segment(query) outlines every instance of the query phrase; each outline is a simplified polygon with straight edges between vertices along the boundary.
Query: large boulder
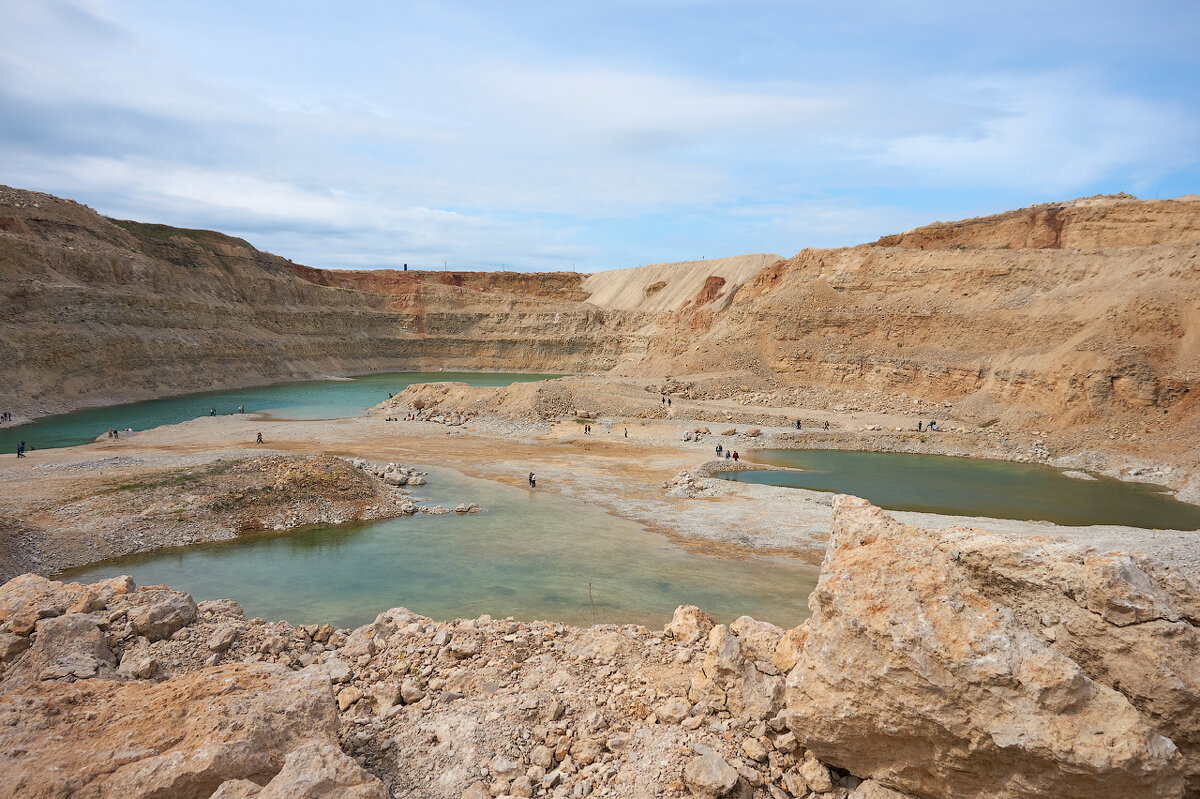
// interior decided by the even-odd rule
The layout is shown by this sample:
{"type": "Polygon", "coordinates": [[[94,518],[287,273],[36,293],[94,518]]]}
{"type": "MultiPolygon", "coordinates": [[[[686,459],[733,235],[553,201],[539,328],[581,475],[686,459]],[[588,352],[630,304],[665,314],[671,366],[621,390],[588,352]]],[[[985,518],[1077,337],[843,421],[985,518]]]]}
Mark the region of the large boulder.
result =
{"type": "Polygon", "coordinates": [[[683,605],[676,608],[671,621],[664,627],[664,632],[680,643],[691,644],[707,637],[716,623],[709,615],[696,606],[692,605],[683,605]]]}
{"type": "MultiPolygon", "coordinates": [[[[212,668],[156,683],[98,680],[38,683],[0,695],[0,765],[4,795],[33,799],[68,796],[97,797],[207,799],[227,780],[249,780],[258,785],[266,784],[283,769],[287,755],[308,743],[337,745],[339,715],[327,679],[270,664],[239,664],[212,668]]],[[[344,774],[348,769],[333,762],[334,770],[344,774]]],[[[373,796],[369,792],[343,796],[373,796]]]]}
{"type": "Polygon", "coordinates": [[[56,617],[68,613],[88,613],[102,609],[112,597],[126,594],[134,589],[133,581],[127,576],[115,578],[90,585],[57,582],[32,574],[22,574],[0,585],[0,628],[14,635],[27,636],[33,632],[39,620],[56,617]]]}
{"type": "Polygon", "coordinates": [[[784,677],[770,661],[770,653],[763,650],[760,639],[744,639],[737,635],[726,625],[716,625],[709,633],[704,659],[700,669],[693,675],[688,698],[701,708],[713,712],[727,711],[738,719],[763,720],[774,716],[782,706],[784,695],[784,677]]]}
{"type": "Polygon", "coordinates": [[[91,613],[70,613],[66,615],[42,619],[37,624],[30,649],[13,664],[12,671],[5,676],[10,679],[44,680],[64,678],[85,679],[96,676],[110,676],[117,664],[116,657],[106,644],[106,636],[102,629],[103,618],[91,613]]]}
{"type": "Polygon", "coordinates": [[[388,793],[381,782],[367,772],[335,745],[328,743],[310,743],[302,746],[287,755],[283,769],[259,792],[251,794],[259,799],[388,799],[388,793]]]}
{"type": "Polygon", "coordinates": [[[695,758],[688,762],[683,771],[683,780],[692,795],[701,799],[720,799],[729,795],[738,783],[739,773],[722,758],[713,753],[695,758]]]}
{"type": "Polygon", "coordinates": [[[128,619],[135,633],[144,636],[150,641],[157,641],[168,637],[181,628],[195,621],[197,614],[197,606],[189,595],[174,591],[164,586],[152,586],[142,588],[125,596],[128,619]]]}
{"type": "Polygon", "coordinates": [[[901,524],[861,499],[836,497],[831,537],[797,663],[787,679],[786,720],[798,740],[821,760],[894,789],[926,797],[1021,799],[1049,796],[1095,799],[1181,796],[1185,773],[1195,780],[1196,683],[1200,676],[1193,585],[1137,557],[1098,554],[1057,540],[1003,536],[975,530],[929,531],[901,524]]]}

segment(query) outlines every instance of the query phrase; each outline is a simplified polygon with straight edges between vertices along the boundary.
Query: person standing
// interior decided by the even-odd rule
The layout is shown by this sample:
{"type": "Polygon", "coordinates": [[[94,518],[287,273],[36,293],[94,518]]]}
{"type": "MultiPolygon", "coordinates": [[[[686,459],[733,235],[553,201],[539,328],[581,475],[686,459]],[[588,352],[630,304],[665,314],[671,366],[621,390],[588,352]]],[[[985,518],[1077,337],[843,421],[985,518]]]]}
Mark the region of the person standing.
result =
{"type": "Polygon", "coordinates": [[[534,472],[529,472],[528,479],[529,487],[534,488],[536,487],[536,480],[534,472]]]}
{"type": "Polygon", "coordinates": [[[22,458],[26,457],[24,453],[25,453],[26,443],[23,441],[21,441],[18,446],[17,451],[17,457],[22,458]]]}

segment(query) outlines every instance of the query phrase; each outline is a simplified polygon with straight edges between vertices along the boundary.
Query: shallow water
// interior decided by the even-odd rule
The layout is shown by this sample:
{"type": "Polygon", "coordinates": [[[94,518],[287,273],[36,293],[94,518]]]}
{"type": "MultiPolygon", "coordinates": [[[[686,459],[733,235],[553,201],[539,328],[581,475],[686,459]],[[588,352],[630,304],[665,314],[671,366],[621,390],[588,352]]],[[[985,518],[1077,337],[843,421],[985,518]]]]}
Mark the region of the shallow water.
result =
{"type": "Polygon", "coordinates": [[[249,388],[190,394],[98,408],[91,408],[43,418],[31,424],[0,429],[0,452],[15,452],[19,441],[25,441],[39,449],[70,446],[91,442],[111,428],[138,431],[185,421],[209,414],[211,408],[221,415],[235,413],[239,405],[245,406],[246,413],[269,411],[272,416],[290,419],[325,419],[357,416],[411,384],[440,381],[462,382],[478,386],[499,386],[554,378],[561,375],[499,373],[410,372],[365,375],[346,380],[304,381],[249,388]]]}
{"type": "Polygon", "coordinates": [[[635,623],[661,627],[679,604],[695,604],[725,623],[745,614],[790,628],[808,617],[807,599],[816,581],[816,568],[781,559],[730,560],[691,554],[637,524],[608,515],[587,504],[553,495],[466,477],[449,469],[434,469],[421,495],[448,507],[473,500],[488,511],[480,514],[413,517],[337,528],[321,528],[127,558],[64,573],[68,579],[88,581],[129,573],[139,585],[163,583],[202,599],[232,598],[242,603],[248,615],[301,623],[331,622],[337,626],[354,626],[369,622],[382,610],[400,605],[438,620],[482,615],[563,621],[577,626],[598,623],[635,623]]]}
{"type": "Polygon", "coordinates": [[[1200,529],[1200,507],[1175,500],[1158,486],[1107,479],[1083,480],[1065,476],[1060,470],[1046,466],[956,457],[912,454],[819,450],[763,450],[755,450],[746,456],[750,461],[804,471],[757,471],[724,473],[720,476],[736,481],[854,494],[887,509],[1007,519],[1042,520],[1070,526],[1109,524],[1144,528],[1190,530],[1200,529]]]}

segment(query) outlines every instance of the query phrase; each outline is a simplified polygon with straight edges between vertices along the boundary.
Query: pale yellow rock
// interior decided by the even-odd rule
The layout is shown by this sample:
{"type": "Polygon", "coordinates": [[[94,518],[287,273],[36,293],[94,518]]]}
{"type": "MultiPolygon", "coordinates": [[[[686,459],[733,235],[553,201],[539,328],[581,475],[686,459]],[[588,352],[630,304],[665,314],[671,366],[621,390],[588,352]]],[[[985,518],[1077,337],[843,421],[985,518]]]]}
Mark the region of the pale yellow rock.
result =
{"type": "Polygon", "coordinates": [[[738,636],[740,646],[747,657],[753,660],[771,662],[780,643],[785,633],[783,629],[773,624],[756,620],[749,616],[741,616],[729,625],[729,630],[738,636]]]}
{"type": "Polygon", "coordinates": [[[697,607],[693,605],[684,605],[677,607],[670,622],[665,626],[664,631],[677,641],[681,643],[693,643],[707,636],[712,629],[715,623],[713,619],[697,607]]]}
{"type": "Polygon", "coordinates": [[[716,625],[710,632],[701,669],[694,674],[688,697],[693,703],[704,703],[712,707],[725,709],[739,718],[762,720],[774,715],[782,705],[784,686],[783,676],[763,674],[743,648],[741,640],[725,625],[716,625]]]}
{"type": "Polygon", "coordinates": [[[782,673],[790,672],[795,665],[803,646],[806,635],[806,629],[802,626],[785,632],[779,641],[774,652],[771,657],[771,661],[782,673]]]}
{"type": "MultiPolygon", "coordinates": [[[[813,612],[800,658],[787,680],[787,720],[800,743],[823,761],[835,763],[854,773],[921,796],[984,799],[1029,799],[1046,796],[1127,799],[1132,796],[1179,797],[1185,758],[1124,695],[1090,677],[1081,665],[1027,630],[1020,617],[1047,613],[1073,617],[1074,596],[1092,604],[1095,615],[1114,607],[1120,619],[1168,607],[1167,595],[1150,590],[1153,580],[1120,581],[1120,569],[1099,570],[1107,578],[1090,580],[1078,573],[1091,556],[1081,549],[1042,539],[995,536],[977,531],[928,531],[900,524],[863,500],[839,495],[820,581],[809,602],[813,612]],[[1016,574],[1036,585],[1013,584],[1016,574]],[[975,550],[987,544],[990,556],[975,550]]],[[[1179,658],[1163,669],[1193,669],[1195,655],[1186,651],[1192,627],[1180,619],[1172,632],[1148,633],[1146,653],[1165,647],[1179,658]]],[[[1095,675],[1120,664],[1088,663],[1095,675]]]]}
{"type": "Polygon", "coordinates": [[[694,758],[688,762],[683,771],[683,781],[693,796],[703,799],[716,799],[727,796],[737,784],[739,777],[737,771],[719,756],[710,754],[694,758]]]}
{"type": "Polygon", "coordinates": [[[325,679],[275,665],[240,664],[210,668],[155,684],[93,680],[70,683],[43,683],[0,696],[0,715],[24,720],[14,725],[0,725],[0,750],[9,753],[4,763],[2,782],[7,795],[36,799],[64,796],[69,785],[90,785],[91,795],[144,799],[169,796],[173,799],[207,799],[224,781],[243,779],[265,784],[282,769],[286,755],[306,743],[337,744],[339,727],[338,712],[325,679]],[[88,708],[87,719],[77,709],[88,708]]]}
{"type": "Polygon", "coordinates": [[[256,795],[256,799],[388,799],[388,793],[380,781],[368,773],[338,747],[329,743],[310,743],[299,747],[287,755],[283,769],[256,795]]]}

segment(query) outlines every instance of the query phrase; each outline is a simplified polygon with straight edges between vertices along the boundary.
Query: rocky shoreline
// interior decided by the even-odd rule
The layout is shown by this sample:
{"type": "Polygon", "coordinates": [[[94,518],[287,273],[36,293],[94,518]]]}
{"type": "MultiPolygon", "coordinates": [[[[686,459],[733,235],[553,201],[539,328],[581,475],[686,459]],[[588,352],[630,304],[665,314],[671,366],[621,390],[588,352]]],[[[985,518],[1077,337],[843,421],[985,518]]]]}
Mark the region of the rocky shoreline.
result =
{"type": "Polygon", "coordinates": [[[699,608],[681,607],[664,631],[610,624],[587,628],[486,617],[440,623],[399,608],[354,631],[245,618],[234,601],[200,602],[162,586],[135,588],[127,577],[85,587],[23,575],[0,589],[0,796],[238,797],[627,797],[670,796],[841,799],[1195,796],[1200,787],[1200,587],[1188,576],[1144,557],[1101,552],[1063,542],[961,529],[930,531],[902,524],[861,500],[840,496],[810,622],[790,631],[748,618],[717,626],[699,608]]]}
{"type": "Polygon", "coordinates": [[[9,517],[7,536],[0,537],[0,579],[7,579],[23,571],[50,575],[116,557],[218,541],[227,541],[254,534],[288,532],[316,525],[338,525],[420,514],[481,513],[477,504],[462,502],[455,509],[432,504],[412,491],[426,484],[426,473],[397,463],[373,464],[361,458],[348,460],[327,455],[312,455],[228,453],[169,468],[155,468],[136,458],[112,458],[39,467],[46,473],[60,465],[72,471],[95,472],[96,476],[65,481],[69,487],[9,517]]]}

